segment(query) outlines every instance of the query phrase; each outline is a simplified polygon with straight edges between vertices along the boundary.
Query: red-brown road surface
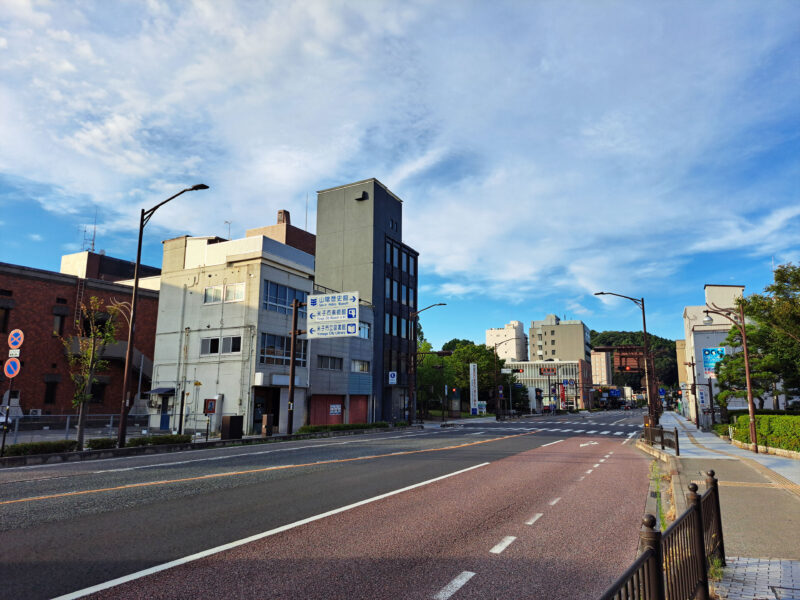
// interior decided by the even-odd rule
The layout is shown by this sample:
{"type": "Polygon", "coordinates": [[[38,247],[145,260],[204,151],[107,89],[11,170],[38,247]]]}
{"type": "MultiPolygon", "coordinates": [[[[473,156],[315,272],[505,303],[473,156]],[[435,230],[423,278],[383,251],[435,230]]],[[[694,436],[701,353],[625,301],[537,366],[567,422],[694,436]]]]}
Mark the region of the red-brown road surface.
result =
{"type": "Polygon", "coordinates": [[[216,598],[298,598],[307,599],[452,598],[456,600],[499,598],[586,599],[598,597],[634,560],[647,490],[647,459],[619,439],[577,436],[548,446],[526,451],[450,477],[247,543],[94,593],[90,598],[139,599],[216,598]]]}

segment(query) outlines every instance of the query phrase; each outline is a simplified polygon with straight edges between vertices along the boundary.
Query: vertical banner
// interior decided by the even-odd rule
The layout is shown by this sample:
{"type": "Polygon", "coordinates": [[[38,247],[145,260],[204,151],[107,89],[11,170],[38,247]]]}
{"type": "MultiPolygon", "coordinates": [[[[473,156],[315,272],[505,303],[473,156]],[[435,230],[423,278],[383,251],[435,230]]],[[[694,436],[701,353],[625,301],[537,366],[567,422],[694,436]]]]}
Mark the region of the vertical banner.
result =
{"type": "Polygon", "coordinates": [[[703,348],[703,364],[704,374],[707,379],[716,378],[715,368],[716,364],[724,358],[725,354],[725,347],[715,347],[713,348],[703,348]]]}
{"type": "Polygon", "coordinates": [[[472,415],[478,415],[478,380],[477,363],[470,363],[469,367],[470,379],[470,411],[472,415]]]}

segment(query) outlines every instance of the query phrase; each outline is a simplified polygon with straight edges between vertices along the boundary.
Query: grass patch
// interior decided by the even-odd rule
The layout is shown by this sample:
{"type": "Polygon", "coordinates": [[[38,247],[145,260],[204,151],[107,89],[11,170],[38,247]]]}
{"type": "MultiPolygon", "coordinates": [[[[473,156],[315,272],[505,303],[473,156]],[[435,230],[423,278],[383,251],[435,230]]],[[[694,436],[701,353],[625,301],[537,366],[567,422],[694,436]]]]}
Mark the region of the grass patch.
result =
{"type": "Polygon", "coordinates": [[[712,581],[719,581],[722,579],[723,571],[722,563],[720,558],[715,556],[710,559],[709,563],[708,574],[708,579],[712,581]]]}
{"type": "Polygon", "coordinates": [[[661,483],[662,475],[658,461],[654,460],[651,464],[650,469],[650,478],[656,493],[656,501],[659,525],[662,532],[667,528],[667,518],[661,496],[661,483]]]}

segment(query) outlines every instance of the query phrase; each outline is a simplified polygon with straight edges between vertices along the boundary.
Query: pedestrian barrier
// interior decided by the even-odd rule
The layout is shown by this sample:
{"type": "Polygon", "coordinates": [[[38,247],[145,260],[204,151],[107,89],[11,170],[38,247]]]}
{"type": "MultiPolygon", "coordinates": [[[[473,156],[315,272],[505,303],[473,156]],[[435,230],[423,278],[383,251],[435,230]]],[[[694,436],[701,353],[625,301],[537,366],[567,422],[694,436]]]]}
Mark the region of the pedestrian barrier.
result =
{"type": "Polygon", "coordinates": [[[671,448],[675,450],[676,456],[680,456],[679,441],[677,428],[671,431],[664,430],[662,426],[655,427],[645,426],[642,435],[641,439],[646,442],[651,446],[659,444],[662,450],[666,447],[671,448]]]}
{"type": "Polygon", "coordinates": [[[709,470],[706,479],[707,489],[701,496],[697,492],[698,486],[694,483],[688,485],[687,501],[689,508],[681,515],[662,533],[656,527],[657,519],[651,514],[645,515],[640,533],[642,553],[601,598],[601,600],[709,600],[708,565],[710,560],[715,557],[725,566],[725,556],[721,520],[718,485],[714,470],[709,470]]]}

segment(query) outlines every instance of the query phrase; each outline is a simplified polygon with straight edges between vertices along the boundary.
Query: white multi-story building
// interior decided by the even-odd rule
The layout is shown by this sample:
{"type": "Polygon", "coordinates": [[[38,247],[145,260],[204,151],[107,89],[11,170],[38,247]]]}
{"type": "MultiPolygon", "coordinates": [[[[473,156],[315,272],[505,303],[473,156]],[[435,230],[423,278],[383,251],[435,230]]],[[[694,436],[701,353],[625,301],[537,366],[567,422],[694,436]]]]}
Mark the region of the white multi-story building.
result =
{"type": "Polygon", "coordinates": [[[566,361],[507,361],[504,367],[523,370],[515,375],[516,379],[528,388],[529,401],[531,412],[541,413],[545,407],[568,408],[582,410],[592,408],[592,372],[590,363],[584,360],[566,361]],[[542,390],[542,400],[537,402],[536,395],[536,388],[542,390]]]}
{"type": "Polygon", "coordinates": [[[604,352],[592,351],[591,354],[592,379],[594,384],[600,386],[608,386],[613,385],[613,352],[604,352]]]}
{"type": "Polygon", "coordinates": [[[554,360],[569,361],[582,360],[589,363],[591,359],[590,332],[588,327],[581,320],[562,320],[552,313],[543,320],[531,322],[529,341],[530,349],[529,355],[531,360],[554,360]]]}
{"type": "Polygon", "coordinates": [[[492,349],[496,347],[498,358],[503,359],[517,361],[528,361],[528,337],[525,333],[523,323],[519,321],[512,321],[501,328],[493,328],[486,330],[486,346],[492,349]]]}

